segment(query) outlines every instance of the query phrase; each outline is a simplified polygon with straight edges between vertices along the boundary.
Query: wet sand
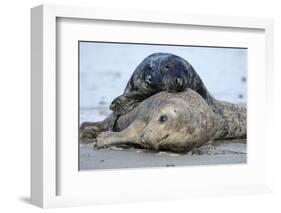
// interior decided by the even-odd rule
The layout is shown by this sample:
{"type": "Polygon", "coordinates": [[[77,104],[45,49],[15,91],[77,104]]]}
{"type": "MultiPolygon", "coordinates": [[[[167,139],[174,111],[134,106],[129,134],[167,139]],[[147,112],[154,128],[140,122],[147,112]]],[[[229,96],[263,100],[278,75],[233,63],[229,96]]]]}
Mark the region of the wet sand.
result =
{"type": "Polygon", "coordinates": [[[131,149],[126,149],[114,147],[106,149],[95,150],[93,147],[93,143],[86,144],[82,143],[80,145],[80,170],[116,169],[125,168],[134,168],[157,167],[175,167],[180,166],[203,165],[226,164],[241,164],[246,163],[247,158],[246,145],[246,140],[237,140],[233,141],[222,141],[211,144],[207,144],[191,151],[190,153],[182,154],[163,152],[156,152],[147,150],[130,148],[131,149]]]}

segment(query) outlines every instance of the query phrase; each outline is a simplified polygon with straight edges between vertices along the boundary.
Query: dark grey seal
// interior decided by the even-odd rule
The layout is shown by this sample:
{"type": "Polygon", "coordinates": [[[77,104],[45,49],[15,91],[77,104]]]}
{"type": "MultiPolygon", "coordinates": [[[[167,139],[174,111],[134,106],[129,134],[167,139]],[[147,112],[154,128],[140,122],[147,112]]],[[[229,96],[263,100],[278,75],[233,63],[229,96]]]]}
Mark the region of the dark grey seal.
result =
{"type": "Polygon", "coordinates": [[[190,88],[202,96],[208,104],[212,104],[213,99],[206,88],[203,82],[190,63],[179,56],[167,53],[155,53],[145,58],[136,68],[127,84],[123,94],[114,99],[109,107],[113,112],[113,116],[108,130],[113,130],[118,116],[125,114],[131,110],[143,100],[158,92],[163,91],[174,93],[183,91],[187,88],[190,88]]]}

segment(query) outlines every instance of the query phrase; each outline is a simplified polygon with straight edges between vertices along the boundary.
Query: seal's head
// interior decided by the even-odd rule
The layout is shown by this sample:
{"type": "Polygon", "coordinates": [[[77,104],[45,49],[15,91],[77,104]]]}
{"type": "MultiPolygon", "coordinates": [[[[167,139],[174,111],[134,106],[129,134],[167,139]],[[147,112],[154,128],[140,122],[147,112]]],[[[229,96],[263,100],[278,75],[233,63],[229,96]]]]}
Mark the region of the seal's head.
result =
{"type": "Polygon", "coordinates": [[[150,55],[144,59],[144,61],[140,64],[139,69],[142,70],[143,78],[144,82],[150,86],[155,89],[159,89],[160,88],[169,92],[180,92],[185,90],[188,86],[188,70],[191,65],[182,58],[178,56],[172,54],[166,53],[155,53],[150,55]]]}
{"type": "Polygon", "coordinates": [[[140,136],[140,140],[146,148],[157,150],[167,150],[177,152],[186,152],[197,146],[209,141],[214,134],[215,130],[215,121],[213,112],[204,100],[196,93],[192,91],[191,93],[196,95],[188,97],[191,103],[185,100],[181,97],[182,93],[172,94],[168,95],[165,101],[163,97],[163,101],[160,105],[159,109],[152,114],[145,128],[140,136]]]}
{"type": "Polygon", "coordinates": [[[163,76],[163,80],[164,86],[166,91],[171,92],[180,92],[184,90],[188,87],[188,66],[187,62],[183,59],[175,55],[170,55],[168,56],[163,58],[161,62],[160,69],[163,76]]]}
{"type": "MultiPolygon", "coordinates": [[[[172,54],[166,53],[155,53],[150,55],[143,60],[138,67],[137,70],[140,70],[141,78],[144,82],[146,86],[142,87],[144,88],[147,86],[152,89],[158,90],[165,90],[169,92],[180,92],[185,90],[188,86],[188,70],[191,65],[182,58],[178,56],[172,54]]],[[[138,82],[137,78],[135,81],[138,82]]]]}

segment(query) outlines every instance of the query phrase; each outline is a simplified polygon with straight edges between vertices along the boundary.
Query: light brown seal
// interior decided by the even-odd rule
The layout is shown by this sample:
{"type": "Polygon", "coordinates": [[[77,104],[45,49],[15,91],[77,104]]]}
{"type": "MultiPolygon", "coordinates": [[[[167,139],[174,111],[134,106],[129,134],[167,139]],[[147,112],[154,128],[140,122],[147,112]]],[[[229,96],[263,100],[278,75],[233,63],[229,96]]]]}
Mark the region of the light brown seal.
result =
{"type": "Polygon", "coordinates": [[[99,148],[123,144],[130,144],[139,146],[143,148],[158,150],[164,150],[178,152],[186,152],[207,142],[216,139],[239,138],[246,137],[246,108],[232,104],[218,101],[216,104],[219,113],[215,113],[214,111],[200,95],[191,89],[186,89],[185,91],[176,93],[160,92],[146,99],[133,109],[118,118],[114,131],[107,131],[110,122],[111,116],[101,122],[88,123],[83,123],[81,130],[82,135],[91,134],[86,137],[97,137],[96,147],[99,148]]]}

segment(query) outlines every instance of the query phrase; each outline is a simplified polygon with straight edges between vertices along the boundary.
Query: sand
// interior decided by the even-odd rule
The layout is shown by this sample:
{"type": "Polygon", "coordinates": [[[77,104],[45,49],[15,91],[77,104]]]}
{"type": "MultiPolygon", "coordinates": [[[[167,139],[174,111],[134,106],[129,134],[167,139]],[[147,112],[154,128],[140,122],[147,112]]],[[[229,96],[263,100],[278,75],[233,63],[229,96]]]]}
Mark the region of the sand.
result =
{"type": "Polygon", "coordinates": [[[80,170],[90,170],[109,169],[132,168],[159,167],[175,167],[182,166],[203,165],[226,164],[241,164],[246,163],[247,158],[246,145],[246,140],[237,140],[233,141],[222,141],[212,144],[207,144],[186,154],[182,154],[163,152],[158,152],[140,149],[126,149],[114,147],[105,149],[95,150],[93,147],[93,143],[86,144],[80,143],[80,170]]]}

